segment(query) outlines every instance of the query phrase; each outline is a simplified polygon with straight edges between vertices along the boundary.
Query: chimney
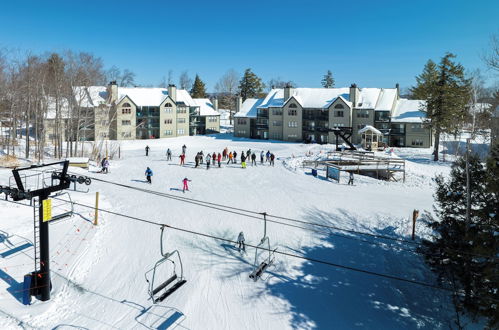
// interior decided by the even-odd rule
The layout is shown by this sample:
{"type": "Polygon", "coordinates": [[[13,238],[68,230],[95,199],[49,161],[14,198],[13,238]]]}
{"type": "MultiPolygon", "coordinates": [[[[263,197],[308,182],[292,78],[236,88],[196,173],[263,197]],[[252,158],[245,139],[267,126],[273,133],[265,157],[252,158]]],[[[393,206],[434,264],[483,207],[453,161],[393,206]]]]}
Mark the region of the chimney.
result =
{"type": "Polygon", "coordinates": [[[355,108],[357,107],[357,104],[359,100],[359,89],[358,89],[356,84],[354,82],[350,87],[350,102],[352,102],[352,107],[355,108]]]}
{"type": "Polygon", "coordinates": [[[397,94],[397,99],[401,98],[400,97],[400,90],[399,83],[396,83],[395,88],[396,86],[397,94]]]}
{"type": "Polygon", "coordinates": [[[118,99],[118,86],[116,82],[117,81],[110,81],[107,87],[108,97],[109,102],[108,103],[112,104],[116,102],[118,99]]]}
{"type": "Polygon", "coordinates": [[[242,106],[242,98],[241,96],[237,96],[236,99],[236,110],[234,111],[239,112],[241,110],[242,106]]]}
{"type": "Polygon", "coordinates": [[[284,86],[284,102],[285,102],[289,99],[293,92],[293,90],[289,84],[286,84],[285,88],[284,86]]]}
{"type": "Polygon", "coordinates": [[[213,106],[216,111],[218,111],[218,99],[216,98],[215,97],[212,101],[213,106]]]}
{"type": "Polygon", "coordinates": [[[173,84],[169,84],[168,87],[168,94],[173,101],[176,102],[177,102],[177,93],[176,86],[173,84]]]}

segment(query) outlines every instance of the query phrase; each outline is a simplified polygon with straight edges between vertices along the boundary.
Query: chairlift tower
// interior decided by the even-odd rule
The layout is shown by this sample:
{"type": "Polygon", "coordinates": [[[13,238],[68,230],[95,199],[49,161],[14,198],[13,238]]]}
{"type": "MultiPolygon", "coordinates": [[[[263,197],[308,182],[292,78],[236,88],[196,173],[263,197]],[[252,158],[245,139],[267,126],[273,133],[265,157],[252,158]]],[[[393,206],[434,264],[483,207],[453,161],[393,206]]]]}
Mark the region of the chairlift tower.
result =
{"type": "Polygon", "coordinates": [[[27,275],[30,279],[29,295],[36,296],[39,300],[44,301],[50,300],[51,283],[50,274],[49,226],[49,220],[51,220],[51,202],[49,199],[50,194],[56,192],[64,190],[70,187],[71,182],[85,183],[90,184],[89,178],[82,177],[76,178],[71,177],[67,174],[69,163],[67,160],[48,164],[34,165],[27,167],[14,169],[12,172],[17,188],[10,186],[0,186],[0,193],[5,193],[6,197],[10,196],[14,201],[38,199],[38,216],[35,210],[34,215],[35,271],[27,275]],[[51,178],[50,185],[46,184],[44,176],[40,187],[40,176],[50,171],[51,178]],[[37,184],[34,190],[29,189],[28,180],[36,180],[37,184]],[[62,167],[62,169],[53,170],[54,167],[62,167]],[[23,174],[27,172],[34,172],[34,174],[23,174]]]}

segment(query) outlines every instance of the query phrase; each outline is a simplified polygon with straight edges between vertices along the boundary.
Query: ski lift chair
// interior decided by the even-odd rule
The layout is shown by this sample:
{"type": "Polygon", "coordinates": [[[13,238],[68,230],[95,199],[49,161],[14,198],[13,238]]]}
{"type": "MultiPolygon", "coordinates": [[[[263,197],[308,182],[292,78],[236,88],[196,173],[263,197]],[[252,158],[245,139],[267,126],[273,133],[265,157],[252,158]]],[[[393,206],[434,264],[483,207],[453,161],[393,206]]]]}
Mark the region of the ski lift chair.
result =
{"type": "Polygon", "coordinates": [[[255,249],[255,255],[254,266],[256,267],[253,272],[248,276],[256,282],[263,274],[273,263],[275,259],[275,252],[277,248],[273,250],[270,249],[270,243],[269,239],[266,235],[260,242],[255,249]],[[259,264],[257,263],[258,259],[258,252],[259,248],[260,250],[264,249],[268,251],[268,256],[262,260],[259,264]],[[265,244],[267,241],[267,248],[263,247],[265,244]]]}
{"type": "Polygon", "coordinates": [[[145,278],[148,284],[148,293],[154,304],[161,302],[186,283],[186,281],[183,275],[183,267],[180,255],[177,249],[168,253],[164,253],[163,246],[163,241],[164,225],[161,228],[161,237],[160,242],[162,258],[149,270],[145,274],[145,278]],[[166,275],[162,273],[160,266],[167,262],[171,263],[171,272],[169,276],[165,281],[161,281],[166,275]],[[176,264],[174,259],[175,255],[177,260],[178,259],[180,267],[180,273],[177,274],[176,264]],[[158,286],[157,283],[161,283],[158,286]]]}

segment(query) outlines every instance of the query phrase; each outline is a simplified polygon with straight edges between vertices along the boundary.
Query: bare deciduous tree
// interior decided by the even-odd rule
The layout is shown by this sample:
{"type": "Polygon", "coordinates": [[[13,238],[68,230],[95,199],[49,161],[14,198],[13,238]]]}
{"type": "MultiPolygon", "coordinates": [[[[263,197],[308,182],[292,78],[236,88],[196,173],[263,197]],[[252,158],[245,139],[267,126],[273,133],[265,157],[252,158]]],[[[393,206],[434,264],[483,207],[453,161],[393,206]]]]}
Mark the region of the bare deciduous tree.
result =
{"type": "Polygon", "coordinates": [[[189,77],[188,72],[186,69],[185,71],[183,71],[179,77],[179,88],[182,89],[187,90],[191,90],[193,82],[192,78],[189,77]]]}

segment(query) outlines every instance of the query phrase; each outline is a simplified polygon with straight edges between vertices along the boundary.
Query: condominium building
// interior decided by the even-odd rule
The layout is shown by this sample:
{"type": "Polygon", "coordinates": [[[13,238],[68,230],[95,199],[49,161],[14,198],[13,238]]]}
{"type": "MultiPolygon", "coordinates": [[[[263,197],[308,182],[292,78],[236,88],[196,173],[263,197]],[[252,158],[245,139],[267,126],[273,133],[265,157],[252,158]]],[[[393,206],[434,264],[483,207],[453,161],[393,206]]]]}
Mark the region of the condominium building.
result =
{"type": "Polygon", "coordinates": [[[107,86],[99,86],[79,87],[74,91],[76,96],[76,103],[83,113],[91,113],[92,115],[85,125],[80,125],[80,129],[84,129],[86,134],[80,134],[82,139],[93,140],[107,139],[120,140],[163,138],[201,134],[216,133],[220,131],[220,116],[216,108],[217,102],[213,105],[209,99],[193,99],[186,90],[178,90],[173,84],[166,88],[118,87],[114,81],[107,86]]]}
{"type": "Polygon", "coordinates": [[[361,142],[361,135],[357,133],[363,128],[369,125],[374,127],[383,133],[382,140],[387,145],[395,146],[428,147],[432,145],[432,137],[431,130],[424,125],[425,114],[422,110],[425,102],[418,100],[409,100],[400,98],[398,85],[394,88],[359,88],[354,84],[348,88],[292,88],[272,89],[265,98],[257,99],[246,99],[243,103],[240,97],[236,103],[236,111],[234,125],[234,136],[261,139],[270,139],[299,142],[306,141],[322,143],[334,143],[334,135],[331,129],[339,127],[351,127],[353,132],[352,137],[352,143],[357,144],[361,142]]]}

